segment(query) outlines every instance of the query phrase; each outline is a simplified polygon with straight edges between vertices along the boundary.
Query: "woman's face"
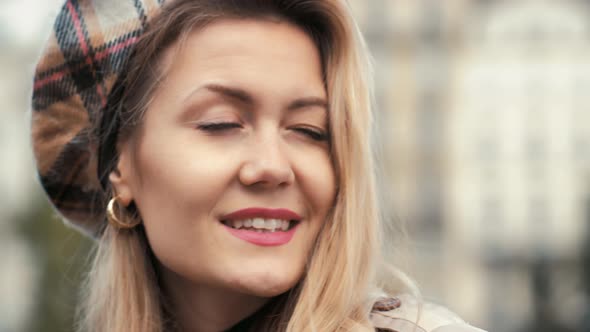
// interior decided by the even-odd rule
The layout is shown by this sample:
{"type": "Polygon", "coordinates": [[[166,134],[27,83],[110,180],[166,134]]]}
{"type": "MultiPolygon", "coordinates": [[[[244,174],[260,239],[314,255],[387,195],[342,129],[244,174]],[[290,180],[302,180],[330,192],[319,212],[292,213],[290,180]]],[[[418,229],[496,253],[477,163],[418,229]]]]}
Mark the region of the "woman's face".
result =
{"type": "Polygon", "coordinates": [[[141,214],[149,242],[165,274],[170,274],[197,285],[221,288],[262,297],[277,295],[293,287],[302,275],[312,245],[335,199],[335,176],[329,152],[327,98],[322,76],[319,52],[307,34],[291,24],[266,21],[244,20],[221,20],[191,34],[183,47],[173,47],[165,52],[161,65],[166,76],[154,94],[141,127],[133,138],[122,145],[118,170],[110,176],[122,203],[135,202],[141,214]]]}

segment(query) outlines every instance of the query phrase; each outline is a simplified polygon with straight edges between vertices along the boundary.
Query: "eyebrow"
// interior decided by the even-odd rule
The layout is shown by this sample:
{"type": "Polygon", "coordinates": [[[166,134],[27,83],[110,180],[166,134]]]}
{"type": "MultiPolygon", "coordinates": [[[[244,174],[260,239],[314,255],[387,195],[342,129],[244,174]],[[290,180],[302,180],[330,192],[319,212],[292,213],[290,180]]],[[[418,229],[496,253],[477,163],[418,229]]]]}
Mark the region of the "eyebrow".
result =
{"type": "MultiPolygon", "coordinates": [[[[207,84],[192,92],[185,100],[186,101],[197,91],[204,89],[214,92],[230,99],[236,100],[242,103],[253,107],[255,103],[255,98],[245,90],[239,88],[216,84],[207,84]]],[[[316,106],[323,108],[327,111],[329,104],[325,99],[320,97],[311,96],[307,97],[299,98],[293,101],[287,106],[287,110],[293,110],[316,106]]]]}
{"type": "Polygon", "coordinates": [[[254,98],[248,93],[244,90],[238,88],[232,87],[216,84],[208,84],[202,87],[203,88],[229,98],[237,100],[245,104],[252,105],[254,104],[254,98]]]}
{"type": "Polygon", "coordinates": [[[325,99],[318,97],[304,97],[291,102],[287,108],[288,110],[292,110],[315,106],[323,108],[328,111],[328,103],[325,99]]]}

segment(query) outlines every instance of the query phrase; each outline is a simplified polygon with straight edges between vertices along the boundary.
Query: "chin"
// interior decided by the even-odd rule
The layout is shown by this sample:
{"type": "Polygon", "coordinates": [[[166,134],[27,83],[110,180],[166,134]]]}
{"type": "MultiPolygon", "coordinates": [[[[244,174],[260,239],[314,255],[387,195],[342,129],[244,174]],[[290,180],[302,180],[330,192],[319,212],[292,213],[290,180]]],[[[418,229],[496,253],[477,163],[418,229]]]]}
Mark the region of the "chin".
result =
{"type": "Polygon", "coordinates": [[[260,297],[270,298],[284,293],[296,285],[302,274],[289,274],[285,271],[277,270],[272,271],[266,271],[262,273],[254,273],[239,276],[231,281],[230,282],[233,288],[240,292],[260,297]]]}

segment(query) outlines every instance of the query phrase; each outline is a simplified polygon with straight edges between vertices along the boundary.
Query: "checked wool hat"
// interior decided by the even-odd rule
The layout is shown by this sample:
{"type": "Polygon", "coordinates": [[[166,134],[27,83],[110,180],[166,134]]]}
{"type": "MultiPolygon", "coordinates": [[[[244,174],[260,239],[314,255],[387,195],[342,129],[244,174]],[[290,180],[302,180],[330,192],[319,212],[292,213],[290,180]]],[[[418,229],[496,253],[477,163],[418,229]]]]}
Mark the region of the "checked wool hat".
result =
{"type": "Polygon", "coordinates": [[[165,0],[67,0],[59,12],[48,40],[36,68],[33,85],[31,125],[32,143],[40,181],[49,199],[64,220],[91,236],[97,236],[105,219],[106,198],[105,185],[99,177],[100,154],[98,150],[101,144],[92,134],[93,130],[102,119],[114,86],[146,25],[160,9],[165,0]]]}

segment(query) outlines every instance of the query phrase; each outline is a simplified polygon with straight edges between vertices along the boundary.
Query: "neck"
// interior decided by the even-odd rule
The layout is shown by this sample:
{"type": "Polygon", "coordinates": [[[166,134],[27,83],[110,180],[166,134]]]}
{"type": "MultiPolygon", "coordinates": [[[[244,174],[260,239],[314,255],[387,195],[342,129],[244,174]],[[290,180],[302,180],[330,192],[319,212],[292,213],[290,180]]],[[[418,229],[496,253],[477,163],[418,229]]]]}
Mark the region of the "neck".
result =
{"type": "Polygon", "coordinates": [[[181,331],[200,332],[217,332],[226,330],[260,309],[269,299],[241,293],[226,289],[203,285],[198,285],[163,267],[160,271],[162,286],[173,309],[175,319],[181,331]]]}

